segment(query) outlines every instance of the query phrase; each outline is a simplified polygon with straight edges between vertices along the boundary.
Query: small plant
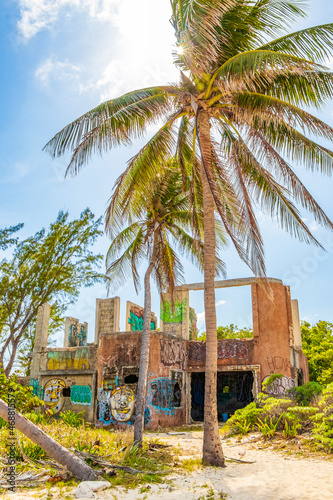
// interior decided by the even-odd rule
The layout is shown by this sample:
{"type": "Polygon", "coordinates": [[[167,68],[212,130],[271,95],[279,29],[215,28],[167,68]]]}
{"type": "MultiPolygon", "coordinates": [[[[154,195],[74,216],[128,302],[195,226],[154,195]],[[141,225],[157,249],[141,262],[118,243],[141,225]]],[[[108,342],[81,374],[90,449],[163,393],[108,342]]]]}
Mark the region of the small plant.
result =
{"type": "Polygon", "coordinates": [[[48,418],[46,414],[43,414],[35,412],[29,412],[31,413],[26,413],[23,415],[31,421],[31,422],[35,424],[35,425],[46,424],[48,423],[48,418]]]}
{"type": "Polygon", "coordinates": [[[285,420],[285,426],[283,432],[283,436],[288,439],[293,438],[291,437],[296,437],[298,428],[299,426],[300,425],[295,422],[290,422],[289,424],[288,420],[285,420]]]}
{"type": "Polygon", "coordinates": [[[21,447],[24,454],[31,459],[36,460],[44,459],[48,457],[46,453],[41,447],[29,440],[24,441],[26,442],[21,441],[21,447]]]}
{"type": "Polygon", "coordinates": [[[246,421],[235,421],[234,425],[235,425],[237,429],[240,434],[244,435],[248,434],[252,426],[252,423],[250,422],[246,423],[246,421]]]}
{"type": "Polygon", "coordinates": [[[83,422],[83,417],[84,411],[83,411],[76,413],[71,410],[69,410],[63,413],[60,413],[60,417],[66,425],[77,428],[81,426],[83,422]]]}
{"type": "Polygon", "coordinates": [[[277,420],[273,418],[266,417],[264,422],[260,419],[258,417],[258,421],[257,426],[259,430],[263,435],[265,439],[269,439],[273,437],[276,433],[281,420],[284,415],[285,414],[281,414],[279,418],[277,420]]]}

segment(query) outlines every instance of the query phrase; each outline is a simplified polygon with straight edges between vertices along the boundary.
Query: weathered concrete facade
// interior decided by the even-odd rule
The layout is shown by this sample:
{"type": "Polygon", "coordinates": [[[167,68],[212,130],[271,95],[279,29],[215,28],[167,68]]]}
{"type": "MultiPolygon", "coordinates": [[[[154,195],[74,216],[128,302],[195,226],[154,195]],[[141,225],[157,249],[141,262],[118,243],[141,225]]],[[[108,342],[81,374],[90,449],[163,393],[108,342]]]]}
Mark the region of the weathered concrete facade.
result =
{"type": "MultiPolygon", "coordinates": [[[[135,401],[139,370],[143,308],[132,303],[127,302],[126,332],[119,332],[120,299],[116,297],[111,299],[97,299],[95,340],[93,344],[86,343],[87,325],[73,318],[66,319],[65,348],[46,348],[49,306],[45,305],[39,312],[36,338],[31,371],[31,384],[39,396],[44,398],[45,408],[52,408],[55,413],[69,409],[80,411],[85,410],[86,419],[102,426],[114,425],[120,426],[133,424],[135,417],[135,401]]],[[[280,280],[269,279],[270,294],[259,278],[217,281],[216,288],[251,285],[253,322],[253,338],[218,340],[217,400],[219,419],[224,412],[229,414],[249,403],[261,389],[262,382],[272,373],[280,373],[284,376],[275,382],[271,392],[277,395],[284,393],[287,389],[308,381],[307,359],[302,352],[297,300],[291,300],[289,287],[283,285],[280,280]]],[[[160,331],[152,330],[151,337],[145,419],[146,426],[152,428],[184,424],[203,419],[204,395],[205,342],[196,341],[196,317],[189,305],[189,290],[203,289],[202,283],[177,287],[173,305],[170,297],[166,294],[162,297],[160,331]]],[[[151,326],[157,327],[157,317],[152,313],[151,326]]]]}

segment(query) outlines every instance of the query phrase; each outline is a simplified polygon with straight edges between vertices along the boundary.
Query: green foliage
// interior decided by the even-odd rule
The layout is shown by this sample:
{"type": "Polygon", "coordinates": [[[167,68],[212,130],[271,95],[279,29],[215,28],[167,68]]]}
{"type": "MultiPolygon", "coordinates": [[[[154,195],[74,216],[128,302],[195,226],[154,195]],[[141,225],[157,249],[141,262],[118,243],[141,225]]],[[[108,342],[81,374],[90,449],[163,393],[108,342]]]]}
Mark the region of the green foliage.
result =
{"type": "Polygon", "coordinates": [[[59,316],[67,305],[74,302],[78,297],[82,286],[90,286],[104,278],[97,270],[102,259],[102,255],[96,255],[90,250],[91,246],[102,233],[100,229],[101,219],[95,220],[90,210],[86,209],[81,215],[79,219],[68,221],[68,213],[59,212],[57,219],[50,226],[48,230],[43,229],[34,235],[16,244],[14,248],[12,258],[2,260],[0,264],[0,362],[9,374],[12,368],[19,349],[21,358],[31,349],[38,307],[48,302],[53,305],[53,323],[55,328],[59,326],[59,316]]]}
{"type": "Polygon", "coordinates": [[[19,225],[13,226],[9,228],[0,229],[0,250],[5,250],[10,246],[16,244],[18,240],[17,238],[12,238],[12,235],[18,231],[24,226],[21,222],[19,225]]]}
{"type": "Polygon", "coordinates": [[[7,377],[3,369],[0,369],[0,398],[8,404],[8,394],[12,395],[11,396],[11,402],[14,398],[16,410],[22,413],[30,412],[34,408],[40,406],[44,404],[37,396],[33,395],[32,388],[28,386],[23,386],[17,382],[18,374],[14,374],[7,378],[7,377]]]}
{"type": "Polygon", "coordinates": [[[295,398],[296,402],[300,405],[305,406],[309,406],[311,402],[313,402],[316,397],[322,392],[322,388],[320,384],[316,382],[311,381],[303,385],[293,388],[286,391],[288,395],[289,394],[295,398]]]}
{"type": "Polygon", "coordinates": [[[40,460],[48,458],[46,453],[41,447],[34,443],[29,439],[25,439],[24,442],[22,439],[21,446],[22,450],[25,455],[34,460],[40,460]]]}
{"type": "Polygon", "coordinates": [[[25,413],[24,416],[30,420],[30,421],[36,425],[41,425],[41,424],[45,425],[49,423],[49,416],[44,413],[35,412],[31,412],[29,413],[25,413]]]}
{"type": "Polygon", "coordinates": [[[256,402],[252,402],[243,409],[236,410],[234,414],[229,419],[227,423],[229,428],[233,431],[238,433],[245,434],[254,428],[256,422],[258,417],[263,413],[263,410],[257,406],[256,402]]]}
{"type": "Polygon", "coordinates": [[[324,386],[333,382],[333,324],[325,321],[319,321],[318,323],[312,326],[307,322],[301,322],[302,345],[303,351],[307,358],[308,358],[310,381],[314,381],[324,386]]]}
{"type": "Polygon", "coordinates": [[[295,422],[288,422],[287,418],[284,423],[285,423],[285,425],[283,431],[283,436],[288,439],[294,437],[296,437],[297,433],[297,431],[300,427],[300,425],[295,422]]]}
{"type": "Polygon", "coordinates": [[[280,379],[283,377],[283,374],[278,373],[276,374],[272,374],[262,383],[262,387],[265,391],[265,389],[269,389],[269,386],[274,383],[275,380],[280,379]]]}
{"type": "Polygon", "coordinates": [[[76,413],[72,410],[68,410],[64,412],[64,413],[60,412],[60,417],[63,422],[70,427],[74,427],[77,428],[81,426],[83,422],[83,416],[85,412],[83,411],[76,413]]]}
{"type": "MultiPolygon", "coordinates": [[[[253,338],[253,329],[245,327],[241,328],[240,329],[237,325],[231,324],[230,325],[217,327],[217,339],[232,339],[249,338],[253,338]]],[[[197,340],[204,341],[206,340],[206,332],[202,332],[197,336],[197,340]]]]}
{"type": "Polygon", "coordinates": [[[319,412],[311,417],[314,427],[312,432],[315,438],[315,442],[322,448],[326,451],[333,453],[333,383],[330,383],[323,391],[323,396],[319,403],[319,412]]]}
{"type": "Polygon", "coordinates": [[[257,422],[256,424],[258,428],[258,429],[263,435],[265,439],[269,439],[273,437],[276,433],[279,425],[284,415],[284,413],[282,413],[277,419],[272,417],[270,418],[266,415],[264,422],[259,418],[258,417],[257,422]]]}

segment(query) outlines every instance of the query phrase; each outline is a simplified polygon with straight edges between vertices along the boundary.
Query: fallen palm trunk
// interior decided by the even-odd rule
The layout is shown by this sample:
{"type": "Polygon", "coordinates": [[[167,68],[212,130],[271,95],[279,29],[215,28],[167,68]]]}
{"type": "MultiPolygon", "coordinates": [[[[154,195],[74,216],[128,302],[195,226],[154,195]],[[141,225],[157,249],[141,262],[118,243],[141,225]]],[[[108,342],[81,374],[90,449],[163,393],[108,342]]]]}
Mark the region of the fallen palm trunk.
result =
{"type": "MultiPolygon", "coordinates": [[[[48,456],[56,460],[60,464],[66,467],[76,477],[82,480],[97,480],[98,476],[96,472],[83,461],[58,443],[46,434],[35,425],[22,415],[16,411],[14,418],[12,413],[14,410],[10,409],[11,413],[11,423],[15,422],[14,424],[15,428],[24,434],[32,441],[39,446],[46,452],[48,456]]],[[[9,417],[8,416],[9,407],[4,401],[0,399],[0,417],[1,417],[8,422],[9,417]]]]}

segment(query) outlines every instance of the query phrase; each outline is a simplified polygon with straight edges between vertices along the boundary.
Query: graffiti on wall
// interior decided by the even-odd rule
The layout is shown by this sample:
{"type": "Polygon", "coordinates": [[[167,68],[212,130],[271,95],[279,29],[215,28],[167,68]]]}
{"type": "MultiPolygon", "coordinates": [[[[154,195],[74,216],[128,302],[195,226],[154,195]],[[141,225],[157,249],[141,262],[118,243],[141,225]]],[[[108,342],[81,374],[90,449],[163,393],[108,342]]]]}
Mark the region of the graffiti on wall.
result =
{"type": "Polygon", "coordinates": [[[77,385],[73,385],[71,388],[70,395],[70,399],[71,403],[76,404],[91,406],[92,400],[92,391],[90,387],[88,386],[77,385]]]}
{"type": "Polygon", "coordinates": [[[162,377],[151,380],[148,385],[148,394],[147,401],[149,405],[157,412],[165,414],[174,415],[174,385],[172,381],[167,378],[162,377]]]}
{"type": "MultiPolygon", "coordinates": [[[[131,331],[142,331],[143,329],[144,317],[144,309],[134,306],[130,308],[128,322],[131,326],[131,331]]],[[[156,330],[156,322],[152,320],[150,325],[150,329],[152,330],[156,330]]]]}
{"type": "Polygon", "coordinates": [[[265,358],[267,362],[270,370],[277,372],[282,371],[280,370],[286,371],[291,368],[291,366],[290,359],[284,358],[280,356],[269,356],[265,358]]]}
{"type": "Polygon", "coordinates": [[[39,379],[30,379],[30,385],[33,389],[33,395],[37,396],[39,399],[43,400],[43,396],[44,392],[43,387],[40,386],[38,380],[39,379]]]}
{"type": "Polygon", "coordinates": [[[87,344],[87,330],[85,326],[81,324],[82,325],[79,325],[75,323],[74,323],[70,325],[69,330],[69,334],[68,341],[69,347],[84,346],[88,345],[87,344]]]}
{"type": "Polygon", "coordinates": [[[185,298],[181,301],[175,301],[173,310],[171,301],[164,300],[163,305],[161,302],[161,309],[160,316],[163,323],[180,323],[186,318],[187,312],[187,299],[185,298]]]}
{"type": "Polygon", "coordinates": [[[119,386],[114,389],[111,393],[110,399],[111,409],[111,414],[116,422],[126,422],[130,420],[133,414],[134,410],[135,397],[134,396],[133,390],[126,386],[119,386]]]}
{"type": "Polygon", "coordinates": [[[50,380],[45,384],[44,389],[44,406],[45,410],[52,410],[55,414],[60,412],[62,410],[64,403],[63,390],[66,385],[64,380],[55,378],[50,380]]]}
{"type": "MultiPolygon", "coordinates": [[[[268,394],[276,396],[285,394],[286,390],[291,389],[296,386],[295,385],[295,381],[291,378],[286,376],[282,376],[284,377],[276,379],[270,384],[265,388],[264,392],[268,394]]],[[[266,381],[269,377],[270,376],[266,376],[262,381],[262,383],[266,381]]]]}
{"type": "MultiPolygon", "coordinates": [[[[240,360],[246,359],[249,354],[248,348],[245,343],[237,340],[232,341],[224,340],[218,340],[217,353],[217,359],[229,359],[236,358],[240,360]]],[[[206,342],[193,342],[193,341],[189,343],[189,359],[192,361],[205,361],[206,357],[206,342]]]]}
{"type": "Polygon", "coordinates": [[[68,370],[70,369],[81,370],[89,369],[89,351],[86,347],[81,349],[77,349],[74,351],[49,351],[47,354],[47,359],[46,370],[68,370]]]}
{"type": "Polygon", "coordinates": [[[181,370],[185,370],[186,367],[187,355],[184,343],[175,339],[166,340],[164,339],[160,339],[160,343],[161,363],[165,366],[170,366],[177,365],[181,370]]]}

